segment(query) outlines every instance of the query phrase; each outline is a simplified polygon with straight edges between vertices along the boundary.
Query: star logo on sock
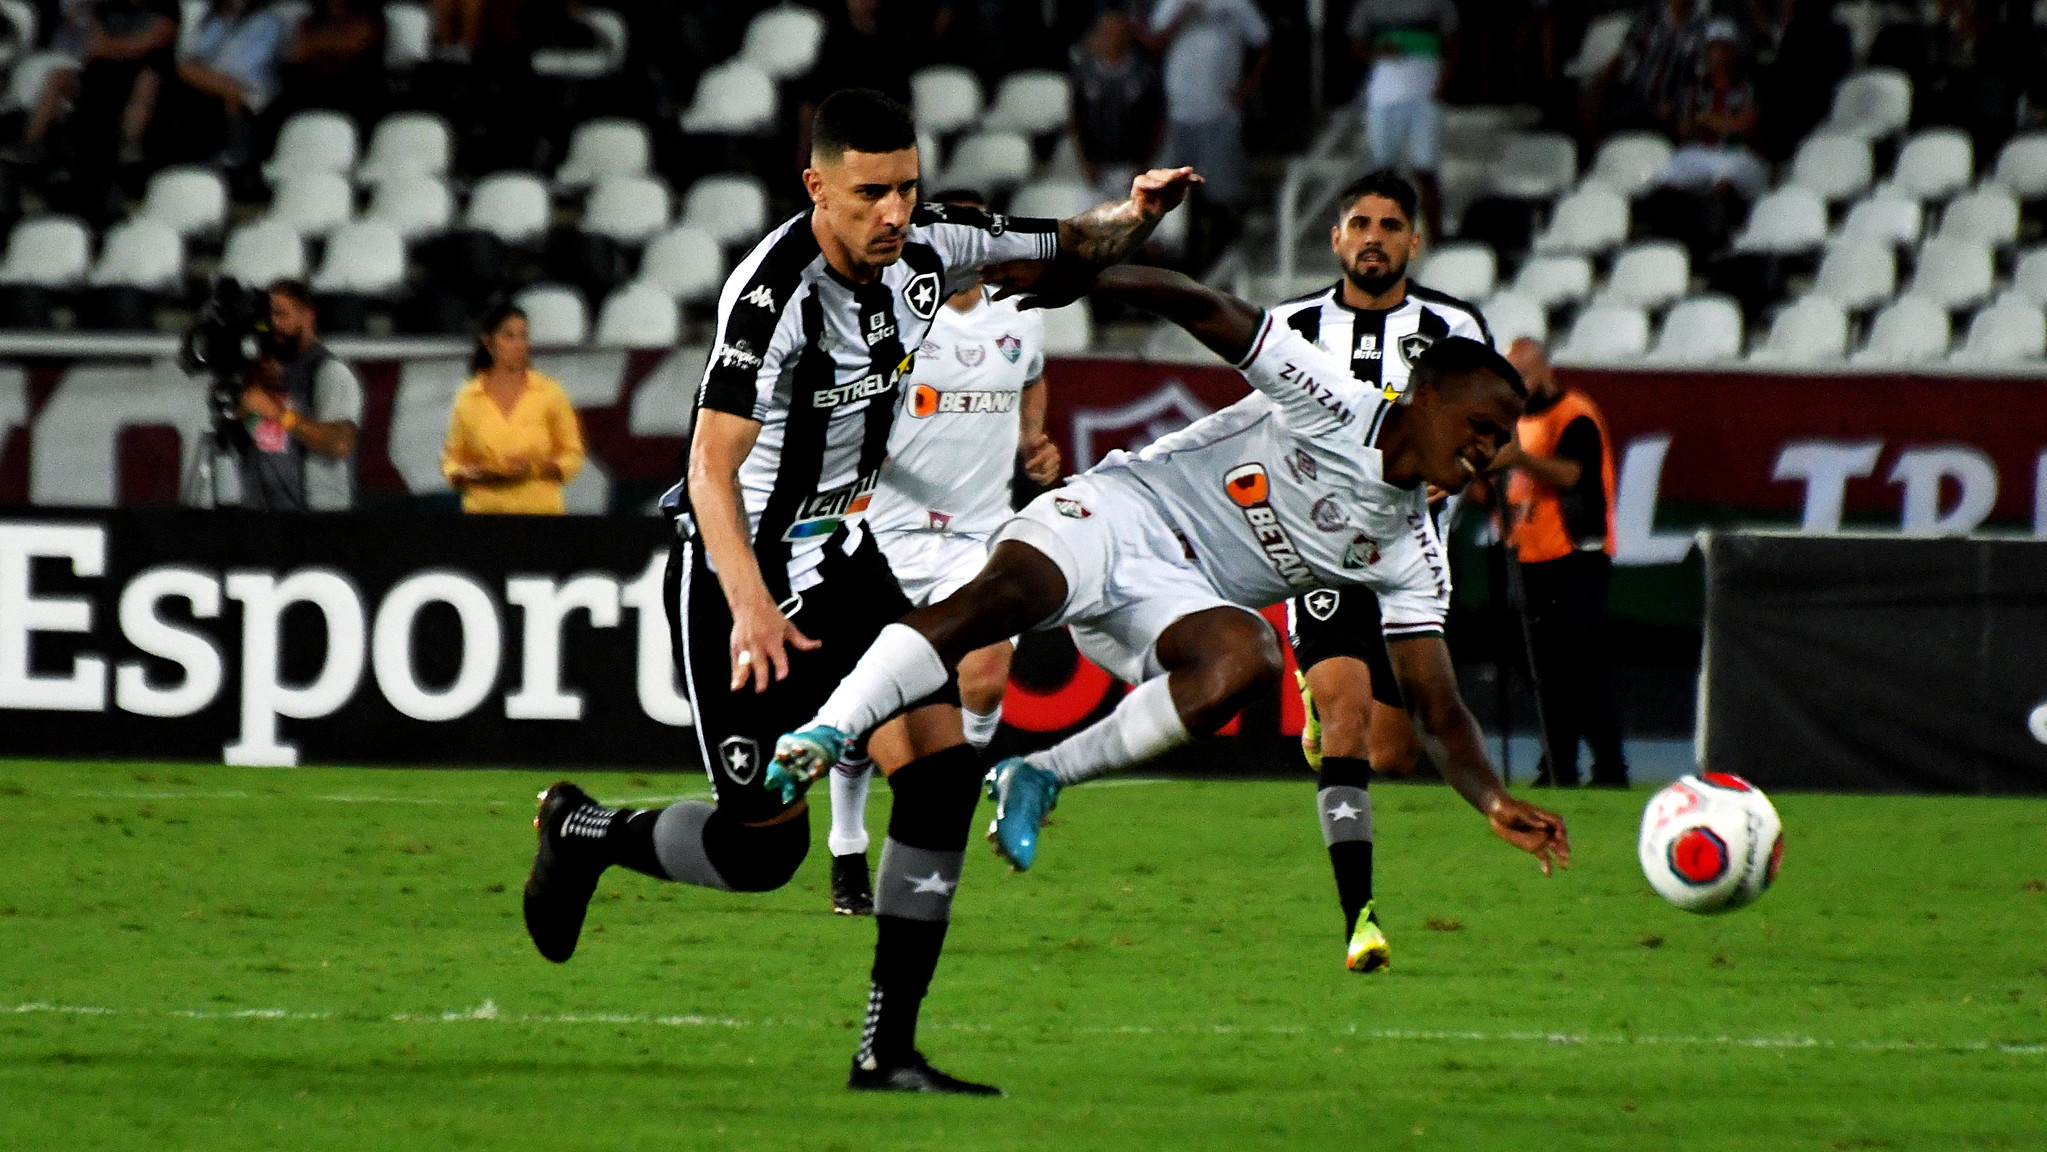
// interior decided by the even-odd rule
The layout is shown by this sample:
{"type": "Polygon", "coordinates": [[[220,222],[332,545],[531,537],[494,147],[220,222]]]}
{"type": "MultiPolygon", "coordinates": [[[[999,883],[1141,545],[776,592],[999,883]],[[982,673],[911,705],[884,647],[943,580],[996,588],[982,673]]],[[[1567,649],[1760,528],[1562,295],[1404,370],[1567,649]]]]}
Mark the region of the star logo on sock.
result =
{"type": "Polygon", "coordinates": [[[912,893],[931,893],[945,895],[950,895],[957,886],[957,881],[948,880],[935,870],[932,874],[926,877],[908,877],[913,886],[912,893]]]}
{"type": "Polygon", "coordinates": [[[1338,805],[1326,813],[1333,820],[1355,820],[1361,815],[1362,809],[1350,806],[1347,801],[1340,801],[1338,805]]]}

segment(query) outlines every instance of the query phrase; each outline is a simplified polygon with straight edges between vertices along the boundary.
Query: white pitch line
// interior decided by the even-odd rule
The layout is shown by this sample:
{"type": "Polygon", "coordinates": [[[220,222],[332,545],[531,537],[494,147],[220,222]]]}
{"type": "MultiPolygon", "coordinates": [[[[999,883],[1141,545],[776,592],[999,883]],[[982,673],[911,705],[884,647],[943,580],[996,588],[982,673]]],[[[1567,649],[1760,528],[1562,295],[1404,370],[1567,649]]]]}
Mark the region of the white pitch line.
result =
{"type": "MultiPolygon", "coordinates": [[[[1137,1025],[1064,1029],[1018,1029],[1027,1035],[1055,1031],[1094,1035],[1338,1035],[1388,1042],[1459,1043],[1529,1043],[1571,1047],[1720,1047],[1946,1054],[1989,1053],[2012,1055],[2047,1055],[2047,1042],[1933,1041],[1902,1039],[1849,1040],[1801,1036],[1681,1036],[1520,1031],[1377,1029],[1270,1025],[1192,1024],[1166,1027],[1137,1025]]],[[[672,1015],[606,1012],[549,1014],[506,1014],[490,999],[471,1009],[372,1016],[266,1008],[225,1011],[174,1009],[163,1010],[32,1002],[0,1006],[0,1014],[94,1017],[163,1017],[209,1021],[249,1020],[419,1024],[469,1022],[545,1026],[580,1025],[725,1028],[739,1030],[765,1030],[794,1028],[837,1029],[835,1022],[817,1019],[751,1019],[690,1014],[672,1015]]],[[[937,1024],[951,1031],[989,1032],[989,1024],[937,1024]]]]}
{"type": "MultiPolygon", "coordinates": [[[[379,804],[506,806],[523,806],[531,803],[522,797],[472,798],[408,797],[335,794],[304,795],[276,794],[258,795],[242,791],[193,792],[95,791],[74,791],[64,794],[66,798],[100,800],[259,800],[269,802],[316,802],[357,805],[379,804]]],[[[685,793],[671,796],[625,798],[614,803],[619,806],[638,807],[690,799],[709,799],[709,793],[685,793]]]]}

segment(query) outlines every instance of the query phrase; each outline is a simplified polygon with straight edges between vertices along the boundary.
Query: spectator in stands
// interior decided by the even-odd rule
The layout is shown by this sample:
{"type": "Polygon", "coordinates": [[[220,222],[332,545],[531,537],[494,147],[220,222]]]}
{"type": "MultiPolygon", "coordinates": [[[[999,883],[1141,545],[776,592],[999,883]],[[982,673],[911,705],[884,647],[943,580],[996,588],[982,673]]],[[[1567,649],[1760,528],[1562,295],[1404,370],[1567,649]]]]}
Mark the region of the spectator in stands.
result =
{"type": "Polygon", "coordinates": [[[455,398],[441,468],[450,485],[461,493],[463,511],[477,513],[562,514],[565,510],[563,487],[580,469],[585,453],[577,415],[559,383],[531,368],[527,319],[522,309],[503,303],[485,313],[471,360],[472,377],[455,398]]]}
{"type": "Polygon", "coordinates": [[[274,510],[348,511],[354,504],[354,454],[363,408],[362,388],[354,372],[318,339],[316,310],[306,284],[285,279],[269,289],[275,353],[259,365],[257,380],[242,393],[241,413],[251,424],[255,453],[242,459],[243,506],[274,510]]]}
{"type": "Polygon", "coordinates": [[[280,64],[289,30],[285,16],[266,0],[213,0],[177,69],[181,87],[177,97],[178,117],[173,121],[179,141],[196,153],[221,151],[228,167],[244,168],[254,160],[253,116],[260,114],[278,92],[280,64]]]}
{"type": "Polygon", "coordinates": [[[1757,129],[1759,112],[1734,23],[1718,18],[1706,29],[1703,68],[1687,91],[1678,122],[1680,145],[1658,183],[1693,193],[1733,194],[1751,202],[1767,188],[1769,174],[1763,160],[1747,145],[1757,129]]]}
{"type": "Polygon", "coordinates": [[[1698,69],[1709,7],[1700,0],[1666,0],[1640,13],[1628,31],[1622,50],[1590,88],[1589,127],[1596,136],[1599,130],[1655,129],[1674,136],[1683,98],[1698,69]]]}
{"type": "Polygon", "coordinates": [[[1852,46],[1848,30],[1833,19],[1833,0],[1791,0],[1792,6],[1773,61],[1759,76],[1758,99],[1771,113],[1758,127],[1756,145],[1765,155],[1778,160],[1789,158],[1797,146],[1827,115],[1835,87],[1852,65],[1852,46]]]}
{"type": "Polygon", "coordinates": [[[822,7],[828,22],[815,67],[802,82],[804,98],[797,121],[795,165],[798,172],[809,166],[811,128],[818,106],[832,93],[843,89],[864,88],[878,91],[906,105],[913,104],[909,78],[914,69],[925,62],[933,33],[939,31],[947,12],[923,10],[908,0],[845,0],[822,7]]]}
{"type": "Polygon", "coordinates": [[[1235,209],[1247,193],[1248,160],[1243,139],[1243,105],[1258,89],[1270,58],[1270,30],[1264,17],[1250,0],[1159,0],[1141,37],[1148,47],[1162,55],[1167,130],[1157,164],[1166,167],[1192,166],[1206,178],[1196,195],[1213,209],[1235,209]]]}
{"type": "Polygon", "coordinates": [[[318,0],[300,23],[281,72],[283,94],[280,101],[289,112],[318,107],[345,112],[365,128],[380,115],[388,99],[385,59],[386,24],[382,7],[367,0],[318,0]]]}
{"type": "Polygon", "coordinates": [[[175,67],[174,52],[180,16],[177,0],[72,0],[63,7],[65,20],[51,40],[52,49],[77,54],[78,69],[58,69],[50,74],[24,132],[24,161],[40,163],[50,133],[69,108],[75,149],[82,167],[94,172],[110,169],[113,161],[140,162],[143,141],[155,112],[164,77],[175,67]],[[109,130],[118,120],[118,134],[109,130]]]}
{"type": "Polygon", "coordinates": [[[1121,9],[1104,9],[1085,39],[1072,48],[1069,75],[1073,99],[1069,129],[1087,181],[1097,201],[1114,202],[1126,197],[1133,178],[1148,166],[1163,144],[1164,123],[1163,95],[1156,69],[1137,51],[1134,20],[1121,9]]]}
{"type": "Polygon", "coordinates": [[[1458,16],[1455,0],[1357,0],[1349,15],[1348,32],[1353,56],[1370,63],[1360,97],[1373,166],[1378,169],[1405,169],[1412,173],[1420,195],[1427,237],[1433,242],[1441,237],[1441,196],[1436,177],[1442,128],[1441,94],[1447,74],[1454,65],[1458,16]]]}

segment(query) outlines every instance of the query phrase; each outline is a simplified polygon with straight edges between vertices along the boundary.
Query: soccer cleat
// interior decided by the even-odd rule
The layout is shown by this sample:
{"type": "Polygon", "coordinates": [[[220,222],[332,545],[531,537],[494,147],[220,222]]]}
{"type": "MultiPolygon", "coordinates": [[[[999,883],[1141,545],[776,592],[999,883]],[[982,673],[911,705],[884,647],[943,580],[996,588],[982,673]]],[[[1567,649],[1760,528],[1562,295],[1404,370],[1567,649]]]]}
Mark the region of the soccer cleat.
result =
{"type": "Polygon", "coordinates": [[[850,735],[826,725],[815,725],[800,731],[786,734],[778,738],[773,759],[766,771],[763,784],[769,791],[777,793],[784,804],[793,804],[810,786],[838,763],[851,741],[850,735]]]}
{"type": "Polygon", "coordinates": [[[831,899],[834,913],[849,916],[867,916],[875,914],[868,861],[864,851],[832,856],[831,871],[831,899]]]}
{"type": "Polygon", "coordinates": [[[1390,946],[1377,921],[1374,907],[1368,902],[1358,919],[1347,949],[1346,969],[1362,974],[1390,967],[1390,946]]]}
{"type": "Polygon", "coordinates": [[[601,808],[579,786],[561,781],[541,793],[535,825],[538,830],[538,847],[523,895],[524,918],[529,935],[544,958],[557,963],[566,962],[574,953],[589,904],[606,863],[596,856],[593,843],[571,844],[563,832],[563,824],[582,810],[601,808]]]}
{"type": "Polygon", "coordinates": [[[890,1091],[983,1096],[1003,1096],[1003,1092],[995,1086],[975,1083],[953,1077],[933,1067],[920,1052],[912,1051],[907,1062],[883,1067],[870,1059],[864,1061],[856,1056],[847,1083],[849,1089],[861,1091],[890,1091]]]}
{"type": "Polygon", "coordinates": [[[1046,815],[1056,807],[1060,785],[1053,773],[1035,766],[1020,756],[999,762],[987,775],[987,795],[996,803],[996,814],[988,836],[998,854],[1017,871],[1026,871],[1032,866],[1038,836],[1046,815]]]}
{"type": "Polygon", "coordinates": [[[1320,772],[1323,758],[1321,744],[1322,730],[1312,693],[1304,673],[1297,671],[1296,678],[1299,695],[1304,708],[1304,723],[1301,739],[1303,754],[1311,770],[1320,772]]]}

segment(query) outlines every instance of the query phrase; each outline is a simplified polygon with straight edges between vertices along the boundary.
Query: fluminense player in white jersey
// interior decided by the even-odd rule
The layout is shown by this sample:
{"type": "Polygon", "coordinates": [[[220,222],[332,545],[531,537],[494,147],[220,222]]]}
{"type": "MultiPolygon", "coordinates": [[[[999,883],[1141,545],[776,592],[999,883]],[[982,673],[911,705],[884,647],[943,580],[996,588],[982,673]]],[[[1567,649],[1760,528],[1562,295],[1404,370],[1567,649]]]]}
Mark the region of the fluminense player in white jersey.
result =
{"type": "MultiPolygon", "coordinates": [[[[980,572],[994,535],[1012,515],[1012,485],[1016,460],[1039,486],[1058,482],[1061,452],[1044,432],[1045,406],[1043,316],[1019,309],[1013,300],[993,300],[990,290],[977,282],[947,299],[919,346],[867,521],[905,597],[918,608],[946,598],[980,572]]],[[[872,760],[858,756],[836,766],[831,778],[831,898],[835,913],[869,915],[873,907],[865,814],[872,760]]],[[[965,739],[978,750],[986,747],[997,730],[1013,647],[1006,639],[965,656],[957,669],[965,739]]],[[[950,207],[980,210],[986,206],[980,194],[964,189],[941,193],[933,200],[950,207]]],[[[891,737],[886,726],[873,741],[879,746],[891,737]]]]}
{"type": "MultiPolygon", "coordinates": [[[[1396,399],[1354,377],[1345,364],[1248,304],[1162,269],[1118,268],[1095,277],[1092,292],[1150,309],[1179,324],[1242,371],[1256,393],[1132,455],[1120,453],[1034,502],[1004,527],[982,573],[957,593],[886,628],[809,724],[779,740],[768,786],[799,790],[832,766],[850,739],[940,685],[964,654],[1025,629],[1070,625],[1078,649],[1113,675],[1137,685],[1109,716],[1044,752],[1003,761],[991,773],[997,850],[1021,871],[1033,863],[1039,827],[1062,787],[1138,763],[1221,727],[1249,701],[1271,690],[1284,668],[1276,636],[1256,610],[1312,587],[1364,585],[1378,593],[1392,666],[1420,722],[1444,747],[1443,774],[1505,840],[1537,856],[1545,872],[1570,858],[1563,820],[1508,794],[1487,758],[1479,728],[1460,698],[1442,628],[1450,594],[1447,563],[1426,509],[1424,483],[1454,492],[1486,470],[1513,434],[1527,398],[1517,372],[1491,348],[1466,338],[1441,338],[1417,357],[1407,390],[1396,399]]],[[[1326,833],[1364,815],[1338,795],[1321,813],[1326,833]]],[[[1032,287],[1040,272],[1004,266],[983,272],[997,283],[1032,287]]]]}

